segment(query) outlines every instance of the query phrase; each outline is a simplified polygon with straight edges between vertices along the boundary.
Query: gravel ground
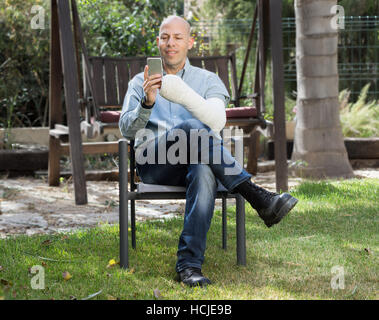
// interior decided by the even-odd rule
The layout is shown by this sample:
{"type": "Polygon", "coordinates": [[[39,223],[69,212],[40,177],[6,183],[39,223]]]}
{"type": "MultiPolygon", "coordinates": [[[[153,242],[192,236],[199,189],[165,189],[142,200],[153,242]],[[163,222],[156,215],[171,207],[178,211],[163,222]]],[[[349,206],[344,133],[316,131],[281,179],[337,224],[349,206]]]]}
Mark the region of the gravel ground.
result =
{"type": "MultiPolygon", "coordinates": [[[[91,227],[103,224],[111,224],[118,223],[118,182],[87,181],[88,199],[88,205],[75,206],[74,201],[73,184],[64,182],[60,187],[49,187],[45,180],[26,177],[22,178],[6,179],[0,179],[0,238],[4,238],[10,235],[21,234],[46,234],[71,231],[78,228],[91,227]]],[[[142,201],[136,203],[136,220],[169,218],[184,213],[185,200],[164,200],[142,201]]],[[[275,189],[275,172],[260,173],[253,179],[256,183],[272,191],[275,189]]],[[[357,177],[367,177],[379,179],[379,169],[361,169],[354,171],[357,177]]],[[[289,177],[289,189],[301,182],[300,178],[289,177]]],[[[221,208],[221,202],[216,200],[216,208],[221,208]]],[[[233,204],[233,200],[228,200],[228,204],[233,204]]]]}

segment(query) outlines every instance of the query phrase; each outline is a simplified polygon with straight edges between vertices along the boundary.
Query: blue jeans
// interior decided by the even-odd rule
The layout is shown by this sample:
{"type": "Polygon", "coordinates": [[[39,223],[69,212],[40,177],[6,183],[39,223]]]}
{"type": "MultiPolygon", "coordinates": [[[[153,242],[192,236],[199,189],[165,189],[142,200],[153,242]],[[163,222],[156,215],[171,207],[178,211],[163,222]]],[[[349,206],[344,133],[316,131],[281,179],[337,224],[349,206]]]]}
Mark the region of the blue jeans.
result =
{"type": "MultiPolygon", "coordinates": [[[[155,141],[155,150],[156,160],[155,164],[137,164],[137,171],[141,179],[145,183],[179,186],[186,186],[186,203],[183,229],[179,239],[179,246],[178,244],[176,271],[179,272],[186,268],[191,267],[201,268],[204,259],[204,255],[206,247],[206,238],[212,219],[218,183],[221,183],[229,192],[241,183],[251,178],[250,174],[246,172],[223,145],[222,140],[210,138],[206,151],[209,156],[209,163],[201,162],[201,155],[205,149],[198,146],[198,156],[199,162],[190,164],[190,162],[174,164],[158,164],[158,147],[162,139],[166,139],[165,147],[167,151],[173,145],[174,141],[168,141],[167,136],[175,129],[182,129],[189,138],[190,130],[197,129],[197,130],[206,129],[209,133],[211,129],[197,119],[192,119],[183,122],[170,130],[158,140],[155,141]],[[238,174],[225,174],[225,168],[239,168],[238,174]],[[221,152],[222,156],[220,161],[213,163],[213,155],[217,152],[221,152]]],[[[190,142],[187,138],[187,150],[190,150],[190,142]]],[[[199,138],[195,143],[201,143],[199,138]]]]}

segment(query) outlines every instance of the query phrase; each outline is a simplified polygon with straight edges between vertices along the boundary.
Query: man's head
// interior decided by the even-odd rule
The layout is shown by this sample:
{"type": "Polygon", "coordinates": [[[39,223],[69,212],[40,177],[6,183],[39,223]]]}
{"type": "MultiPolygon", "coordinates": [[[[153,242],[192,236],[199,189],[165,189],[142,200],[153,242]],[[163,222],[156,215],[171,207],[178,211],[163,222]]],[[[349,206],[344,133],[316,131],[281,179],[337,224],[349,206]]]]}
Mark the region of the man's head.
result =
{"type": "Polygon", "coordinates": [[[179,71],[184,65],[187,57],[188,50],[192,48],[194,41],[190,34],[191,30],[189,23],[182,18],[177,16],[170,16],[164,19],[160,27],[159,35],[157,38],[157,43],[165,68],[168,73],[179,71]]]}

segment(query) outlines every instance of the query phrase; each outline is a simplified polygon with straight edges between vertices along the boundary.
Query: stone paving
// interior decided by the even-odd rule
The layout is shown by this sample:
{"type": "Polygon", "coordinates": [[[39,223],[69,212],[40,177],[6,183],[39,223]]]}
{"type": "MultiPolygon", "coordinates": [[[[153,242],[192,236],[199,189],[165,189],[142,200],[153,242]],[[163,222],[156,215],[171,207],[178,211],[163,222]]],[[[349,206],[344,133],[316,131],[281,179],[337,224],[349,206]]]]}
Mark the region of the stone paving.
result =
{"type": "MultiPolygon", "coordinates": [[[[10,179],[0,178],[0,238],[4,238],[10,235],[21,234],[29,235],[71,231],[78,228],[91,227],[101,224],[111,224],[118,223],[118,183],[103,181],[87,181],[88,199],[88,204],[80,206],[74,204],[73,184],[69,182],[64,182],[58,187],[49,187],[45,179],[37,179],[28,177],[10,179]]],[[[140,201],[136,205],[136,218],[138,222],[148,219],[167,219],[184,213],[185,200],[162,200],[140,201]]],[[[254,179],[256,183],[272,191],[275,189],[275,172],[259,173],[254,179]]],[[[370,177],[379,178],[379,169],[367,169],[365,170],[356,170],[355,174],[360,177],[370,177]]],[[[300,178],[289,177],[289,189],[301,182],[300,178]]],[[[221,208],[221,200],[216,200],[216,208],[221,208]]],[[[233,205],[234,201],[230,198],[227,205],[233,205]]]]}

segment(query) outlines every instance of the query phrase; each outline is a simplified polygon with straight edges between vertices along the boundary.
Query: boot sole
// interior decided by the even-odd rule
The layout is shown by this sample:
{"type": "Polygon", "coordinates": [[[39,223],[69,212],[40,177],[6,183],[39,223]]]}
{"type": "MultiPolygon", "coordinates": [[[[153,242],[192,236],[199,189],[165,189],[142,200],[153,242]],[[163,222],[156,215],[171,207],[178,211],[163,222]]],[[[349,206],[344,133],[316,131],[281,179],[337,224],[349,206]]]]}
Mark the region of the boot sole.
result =
{"type": "Polygon", "coordinates": [[[270,221],[266,221],[264,222],[268,228],[269,228],[278,223],[292,210],[297,203],[298,201],[299,200],[291,196],[282,206],[276,216],[276,218],[270,221]]]}

